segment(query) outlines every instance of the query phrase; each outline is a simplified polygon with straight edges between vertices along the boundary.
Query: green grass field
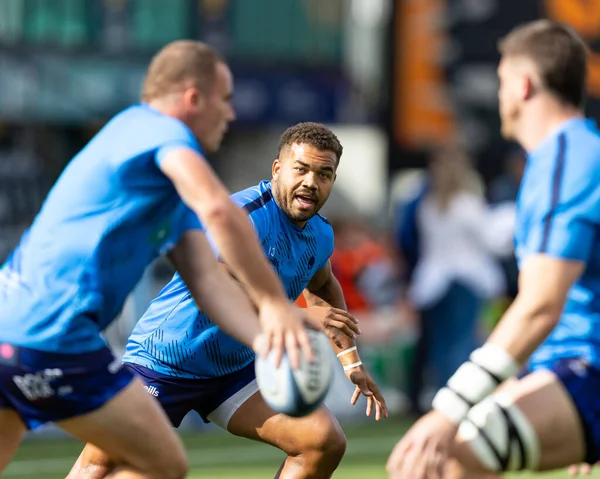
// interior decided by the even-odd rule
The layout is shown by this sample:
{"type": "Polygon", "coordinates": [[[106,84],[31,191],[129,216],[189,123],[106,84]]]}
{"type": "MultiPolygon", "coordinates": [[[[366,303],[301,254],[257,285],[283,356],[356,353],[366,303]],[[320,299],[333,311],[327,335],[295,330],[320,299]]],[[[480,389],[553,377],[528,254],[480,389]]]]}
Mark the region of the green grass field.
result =
{"type": "MultiPolygon", "coordinates": [[[[283,459],[283,454],[274,448],[257,443],[232,437],[219,431],[187,436],[184,439],[188,449],[192,471],[189,477],[193,479],[239,479],[271,479],[283,459]]],[[[385,479],[384,465],[388,454],[398,438],[408,425],[406,421],[389,420],[378,424],[372,424],[362,427],[345,427],[348,438],[348,451],[334,479],[385,479]]],[[[81,443],[69,440],[49,440],[41,439],[26,442],[2,477],[8,479],[50,479],[63,478],[81,450],[81,443]]],[[[513,479],[545,478],[549,479],[569,477],[566,472],[562,471],[551,474],[518,474],[507,476],[513,479]]],[[[600,479],[600,471],[589,477],[600,479]]]]}

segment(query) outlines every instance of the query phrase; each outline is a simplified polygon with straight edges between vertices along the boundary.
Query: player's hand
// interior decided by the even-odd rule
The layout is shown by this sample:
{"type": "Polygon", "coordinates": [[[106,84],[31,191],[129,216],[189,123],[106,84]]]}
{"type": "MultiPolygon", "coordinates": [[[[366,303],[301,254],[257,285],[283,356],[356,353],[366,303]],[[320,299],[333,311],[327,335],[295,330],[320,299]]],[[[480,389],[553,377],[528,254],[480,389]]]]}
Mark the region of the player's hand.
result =
{"type": "Polygon", "coordinates": [[[587,463],[583,463],[581,464],[576,464],[572,465],[568,468],[568,472],[570,476],[580,476],[578,475],[588,476],[591,474],[592,468],[593,466],[587,463]]]}
{"type": "Polygon", "coordinates": [[[367,399],[366,415],[370,417],[375,405],[375,420],[378,421],[383,417],[388,418],[388,412],[386,402],[377,385],[371,376],[362,365],[344,372],[351,382],[357,386],[351,398],[351,404],[355,405],[362,393],[367,399]]]}
{"type": "Polygon", "coordinates": [[[353,340],[361,332],[357,325],[358,320],[349,313],[341,309],[325,306],[313,306],[306,309],[307,314],[309,314],[311,318],[319,323],[331,341],[340,348],[344,348],[344,344],[340,340],[339,335],[342,334],[353,340]]]}
{"type": "Polygon", "coordinates": [[[287,352],[292,368],[297,369],[300,364],[300,354],[302,353],[307,361],[312,362],[314,358],[312,349],[305,325],[317,330],[322,330],[322,324],[316,321],[295,305],[283,300],[268,300],[258,305],[258,314],[262,329],[262,333],[254,341],[253,348],[258,354],[264,357],[271,351],[275,354],[275,366],[279,367],[284,351],[287,352]]]}
{"type": "Polygon", "coordinates": [[[443,470],[449,454],[450,448],[459,426],[451,422],[438,411],[433,410],[418,420],[394,448],[386,464],[389,479],[441,479],[443,475],[443,470]]]}

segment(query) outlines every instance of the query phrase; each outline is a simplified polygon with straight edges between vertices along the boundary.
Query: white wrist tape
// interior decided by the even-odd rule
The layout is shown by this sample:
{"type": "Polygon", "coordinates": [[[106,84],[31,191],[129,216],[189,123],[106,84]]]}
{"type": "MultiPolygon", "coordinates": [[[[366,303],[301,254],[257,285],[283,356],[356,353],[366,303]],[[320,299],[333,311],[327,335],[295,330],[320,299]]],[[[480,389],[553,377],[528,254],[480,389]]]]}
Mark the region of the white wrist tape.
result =
{"type": "Polygon", "coordinates": [[[486,344],[480,348],[475,350],[470,356],[470,360],[498,378],[501,382],[518,374],[520,370],[520,366],[514,358],[503,349],[493,344],[486,344]]]}
{"type": "Polygon", "coordinates": [[[441,412],[451,420],[458,423],[465,417],[470,407],[484,399],[503,381],[517,374],[519,370],[519,365],[510,355],[500,348],[489,343],[471,353],[470,361],[465,362],[448,381],[447,387],[440,390],[433,401],[433,407],[441,412]]]}
{"type": "Polygon", "coordinates": [[[338,358],[346,354],[357,350],[357,346],[354,346],[349,348],[345,350],[344,350],[337,354],[337,356],[338,358]]]}
{"type": "Polygon", "coordinates": [[[362,361],[358,360],[360,361],[347,365],[343,366],[344,371],[346,371],[362,365],[363,364],[362,361]]]}
{"type": "Polygon", "coordinates": [[[451,421],[456,424],[459,424],[467,415],[470,408],[470,405],[458,396],[454,391],[447,387],[444,387],[438,391],[433,400],[432,405],[433,408],[439,411],[447,417],[451,421]]]}

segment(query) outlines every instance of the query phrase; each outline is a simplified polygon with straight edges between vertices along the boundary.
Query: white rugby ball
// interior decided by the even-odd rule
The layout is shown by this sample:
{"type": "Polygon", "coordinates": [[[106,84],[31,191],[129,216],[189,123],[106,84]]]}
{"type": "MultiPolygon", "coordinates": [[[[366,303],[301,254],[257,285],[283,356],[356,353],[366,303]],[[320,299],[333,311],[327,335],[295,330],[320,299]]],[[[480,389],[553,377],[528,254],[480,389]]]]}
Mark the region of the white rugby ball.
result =
{"type": "Polygon", "coordinates": [[[256,378],[262,395],[266,403],[275,411],[294,417],[304,416],[316,410],[323,402],[332,382],[333,368],[331,349],[327,336],[323,333],[310,330],[308,332],[314,355],[314,361],[310,363],[302,356],[300,366],[296,371],[291,368],[288,356],[284,353],[279,368],[274,367],[274,354],[270,352],[266,358],[257,357],[255,362],[256,378]]]}

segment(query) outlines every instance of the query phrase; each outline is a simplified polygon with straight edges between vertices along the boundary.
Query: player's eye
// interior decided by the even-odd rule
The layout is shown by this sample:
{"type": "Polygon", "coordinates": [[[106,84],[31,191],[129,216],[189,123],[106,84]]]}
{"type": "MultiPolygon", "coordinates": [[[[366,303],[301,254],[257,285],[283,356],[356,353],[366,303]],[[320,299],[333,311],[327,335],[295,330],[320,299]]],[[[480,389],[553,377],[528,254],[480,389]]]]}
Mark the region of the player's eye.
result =
{"type": "Polygon", "coordinates": [[[300,167],[296,167],[295,170],[301,173],[305,172],[306,170],[304,168],[300,167]]]}

